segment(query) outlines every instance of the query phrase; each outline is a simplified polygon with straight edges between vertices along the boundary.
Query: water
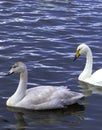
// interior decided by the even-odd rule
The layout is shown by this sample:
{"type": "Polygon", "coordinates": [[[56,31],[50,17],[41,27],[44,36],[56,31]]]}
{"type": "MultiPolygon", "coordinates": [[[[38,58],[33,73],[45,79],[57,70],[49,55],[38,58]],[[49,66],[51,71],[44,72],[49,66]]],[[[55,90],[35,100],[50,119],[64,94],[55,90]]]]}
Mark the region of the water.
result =
{"type": "Polygon", "coordinates": [[[76,48],[79,44],[84,42],[92,48],[94,59],[94,66],[93,71],[94,71],[102,67],[101,56],[102,58],[102,42],[101,44],[102,34],[101,30],[102,26],[102,0],[65,0],[64,1],[60,0],[9,0],[1,0],[0,3],[0,128],[1,130],[5,129],[9,130],[18,129],[16,130],[45,129],[53,129],[60,130],[58,129],[83,130],[89,129],[98,130],[102,130],[102,104],[101,100],[102,96],[102,89],[95,87],[83,84],[78,83],[77,77],[83,69],[85,60],[85,56],[81,56],[75,63],[73,60],[76,48]],[[13,109],[7,108],[5,104],[8,97],[12,95],[15,91],[19,80],[19,75],[14,75],[10,77],[5,77],[3,76],[16,61],[21,61],[25,62],[28,68],[29,74],[29,78],[28,87],[40,85],[55,85],[59,86],[64,85],[69,86],[70,89],[74,91],[82,92],[88,97],[82,103],[81,105],[76,104],[69,107],[63,110],[39,111],[29,111],[17,109],[13,109]]]}

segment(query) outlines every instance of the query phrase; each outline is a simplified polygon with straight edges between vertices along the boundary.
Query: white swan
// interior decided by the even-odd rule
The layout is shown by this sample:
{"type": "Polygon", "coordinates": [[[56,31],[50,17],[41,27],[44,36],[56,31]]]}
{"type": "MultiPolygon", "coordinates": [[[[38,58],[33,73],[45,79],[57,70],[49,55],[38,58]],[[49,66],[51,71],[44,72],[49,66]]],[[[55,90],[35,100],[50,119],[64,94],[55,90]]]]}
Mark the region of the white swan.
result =
{"type": "Polygon", "coordinates": [[[81,54],[85,54],[86,56],[86,64],[84,69],[80,75],[79,74],[78,80],[89,83],[90,84],[98,86],[102,86],[102,69],[97,70],[97,71],[92,74],[92,70],[93,62],[92,52],[90,48],[89,49],[88,45],[84,44],[80,44],[77,48],[76,53],[74,60],[76,60],[81,54]]]}
{"type": "Polygon", "coordinates": [[[27,84],[28,76],[27,69],[25,64],[21,62],[18,62],[13,65],[8,74],[9,75],[15,73],[15,72],[19,72],[20,74],[20,79],[18,87],[15,93],[7,100],[6,105],[10,107],[16,107],[28,109],[38,110],[51,109],[62,108],[66,105],[70,105],[75,103],[84,96],[83,94],[76,92],[71,91],[65,87],[60,86],[62,87],[46,86],[41,86],[28,89],[27,88],[27,84]]]}

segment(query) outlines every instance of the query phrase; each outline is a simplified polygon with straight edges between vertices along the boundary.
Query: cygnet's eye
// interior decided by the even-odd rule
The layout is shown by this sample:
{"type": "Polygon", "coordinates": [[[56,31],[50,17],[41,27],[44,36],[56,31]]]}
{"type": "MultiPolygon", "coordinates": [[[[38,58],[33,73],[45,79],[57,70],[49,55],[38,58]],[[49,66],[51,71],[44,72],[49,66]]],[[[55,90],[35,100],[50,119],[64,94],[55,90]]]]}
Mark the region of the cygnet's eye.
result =
{"type": "Polygon", "coordinates": [[[17,65],[16,64],[11,67],[13,68],[17,68],[17,65]]]}

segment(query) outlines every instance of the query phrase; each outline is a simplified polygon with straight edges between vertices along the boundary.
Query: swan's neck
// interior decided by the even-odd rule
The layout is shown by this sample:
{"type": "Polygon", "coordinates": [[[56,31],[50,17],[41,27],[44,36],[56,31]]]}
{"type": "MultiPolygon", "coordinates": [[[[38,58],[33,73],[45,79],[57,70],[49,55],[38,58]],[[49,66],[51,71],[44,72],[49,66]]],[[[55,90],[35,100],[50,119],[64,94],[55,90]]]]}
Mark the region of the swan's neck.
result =
{"type": "Polygon", "coordinates": [[[26,93],[27,86],[28,74],[26,69],[24,72],[20,73],[20,79],[17,90],[16,91],[8,100],[7,103],[8,106],[14,106],[23,99],[26,93]]]}
{"type": "Polygon", "coordinates": [[[18,98],[23,98],[25,95],[27,87],[27,83],[28,77],[27,71],[23,71],[25,72],[20,73],[20,79],[18,87],[15,93],[15,95],[18,97],[16,98],[20,97],[18,98]]]}
{"type": "Polygon", "coordinates": [[[88,50],[86,54],[86,64],[84,69],[82,73],[80,74],[79,79],[79,80],[84,81],[91,77],[92,72],[92,68],[93,62],[92,53],[90,48],[88,48],[88,50]]]}

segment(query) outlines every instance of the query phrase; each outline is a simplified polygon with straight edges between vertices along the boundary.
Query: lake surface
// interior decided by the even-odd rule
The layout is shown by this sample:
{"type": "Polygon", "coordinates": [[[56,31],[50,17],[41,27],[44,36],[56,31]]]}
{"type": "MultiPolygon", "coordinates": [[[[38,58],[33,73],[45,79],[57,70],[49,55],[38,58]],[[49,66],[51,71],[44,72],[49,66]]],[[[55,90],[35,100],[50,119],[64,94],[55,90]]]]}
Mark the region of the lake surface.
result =
{"type": "Polygon", "coordinates": [[[38,0],[1,0],[0,3],[0,130],[32,130],[39,130],[54,129],[58,130],[62,129],[73,130],[84,130],[88,129],[97,130],[102,130],[102,88],[97,87],[84,84],[80,84],[77,79],[85,64],[85,56],[81,56],[76,62],[72,62],[74,57],[76,48],[80,43],[85,43],[91,47],[93,52],[94,63],[93,72],[98,69],[102,67],[102,0],[38,0]],[[11,66],[18,61],[23,61],[27,65],[29,73],[29,79],[28,86],[29,88],[35,86],[41,85],[68,86],[71,90],[81,92],[85,94],[86,96],[85,100],[77,104],[68,107],[68,108],[61,110],[39,111],[29,111],[17,109],[11,109],[6,107],[6,101],[16,90],[19,79],[19,75],[13,75],[9,77],[2,76],[7,72],[8,72],[11,66]]]}

